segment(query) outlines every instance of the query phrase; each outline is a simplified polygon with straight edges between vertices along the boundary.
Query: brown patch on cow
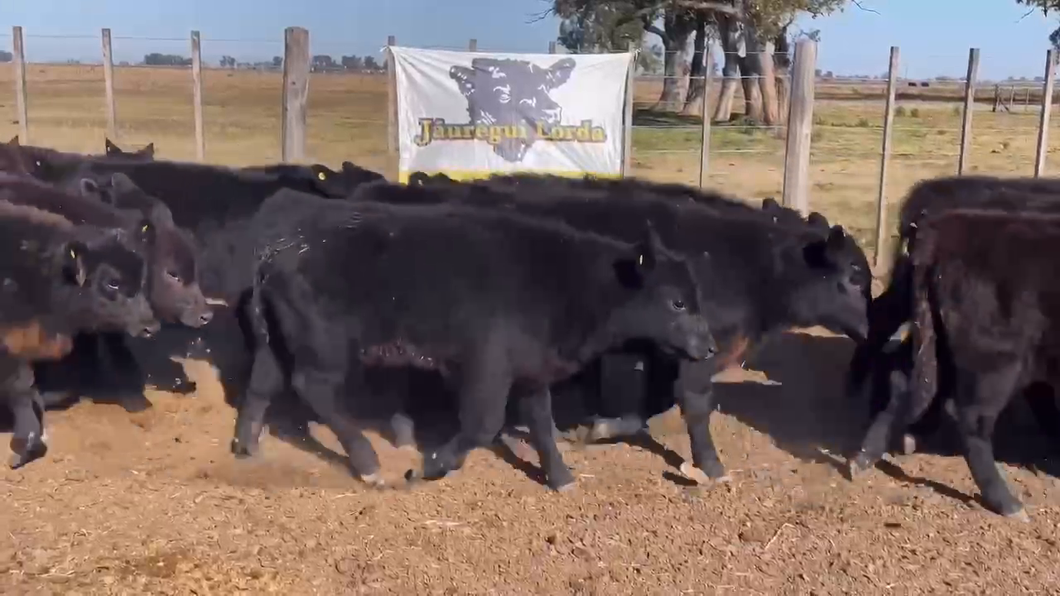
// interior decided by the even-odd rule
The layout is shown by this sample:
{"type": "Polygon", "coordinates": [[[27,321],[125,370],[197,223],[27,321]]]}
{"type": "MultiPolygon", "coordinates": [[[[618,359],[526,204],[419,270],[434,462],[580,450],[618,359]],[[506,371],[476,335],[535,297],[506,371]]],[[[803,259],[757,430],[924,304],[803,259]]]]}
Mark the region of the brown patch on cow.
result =
{"type": "Polygon", "coordinates": [[[733,367],[742,368],[745,358],[747,352],[751,346],[751,340],[746,335],[738,334],[722,349],[716,357],[718,362],[718,367],[716,370],[721,371],[733,367]]]}
{"type": "Polygon", "coordinates": [[[32,320],[20,326],[0,329],[0,341],[9,355],[31,360],[57,360],[69,354],[73,346],[71,337],[60,334],[50,334],[43,329],[38,320],[32,320]]]}
{"type": "Polygon", "coordinates": [[[0,200],[0,217],[15,218],[24,219],[32,223],[37,223],[51,226],[66,230],[71,230],[75,228],[73,222],[58,214],[42,210],[31,206],[14,204],[5,200],[0,200]]]}

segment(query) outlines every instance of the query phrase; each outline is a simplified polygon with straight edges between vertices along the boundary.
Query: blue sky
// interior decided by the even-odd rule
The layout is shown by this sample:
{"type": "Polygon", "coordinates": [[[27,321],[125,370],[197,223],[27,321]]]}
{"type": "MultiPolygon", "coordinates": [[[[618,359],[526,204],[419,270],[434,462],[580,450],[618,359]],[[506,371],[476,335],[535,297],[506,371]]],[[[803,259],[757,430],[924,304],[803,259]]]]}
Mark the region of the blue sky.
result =
{"type": "MultiPolygon", "coordinates": [[[[282,29],[296,24],[310,29],[313,53],[377,55],[388,34],[396,35],[401,46],[465,47],[469,38],[477,38],[480,50],[545,51],[549,41],[555,39],[557,22],[551,19],[532,24],[526,22],[548,5],[540,0],[302,0],[298,2],[267,0],[0,0],[0,46],[10,47],[10,26],[24,26],[29,60],[55,61],[73,58],[86,61],[99,60],[99,29],[109,27],[113,30],[115,60],[139,61],[148,52],[189,54],[187,39],[190,29],[202,31],[204,59],[213,62],[226,53],[242,60],[259,60],[282,54],[282,29]],[[158,38],[171,41],[150,41],[125,37],[158,38]],[[81,36],[65,39],[51,36],[81,36]]],[[[1037,13],[1028,14],[1012,0],[863,0],[862,4],[880,12],[875,15],[852,6],[843,13],[816,20],[802,19],[797,26],[820,30],[819,68],[843,74],[882,74],[886,69],[891,44],[902,48],[902,77],[963,76],[969,46],[981,47],[980,77],[1041,76],[1048,35],[1057,21],[1037,13]]]]}

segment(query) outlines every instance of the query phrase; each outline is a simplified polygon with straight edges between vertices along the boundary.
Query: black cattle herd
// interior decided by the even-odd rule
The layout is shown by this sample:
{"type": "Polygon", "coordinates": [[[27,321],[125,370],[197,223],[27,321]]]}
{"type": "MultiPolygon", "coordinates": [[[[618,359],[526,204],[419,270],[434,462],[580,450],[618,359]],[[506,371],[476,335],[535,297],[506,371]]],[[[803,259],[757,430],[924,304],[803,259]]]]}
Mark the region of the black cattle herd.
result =
{"type": "Polygon", "coordinates": [[[678,404],[690,435],[691,458],[680,471],[701,484],[727,477],[711,436],[712,378],[771,337],[792,328],[823,327],[856,343],[846,384],[851,397],[864,397],[871,418],[862,443],[849,460],[850,475],[871,467],[890,449],[935,429],[940,411],[950,415],[964,444],[964,454],[987,507],[1006,516],[1027,517],[995,465],[991,435],[999,414],[1017,393],[1025,397],[1048,433],[1060,433],[1052,387],[1060,365],[1060,261],[1053,257],[1060,244],[1060,181],[957,176],[923,181],[911,190],[902,207],[890,285],[875,299],[870,292],[872,273],[861,247],[844,229],[815,212],[805,217],[766,198],[760,207],[720,194],[674,184],[516,174],[464,183],[416,172],[404,186],[346,161],[338,171],[319,165],[282,164],[237,168],[156,160],[153,146],[127,153],[108,141],[103,155],[67,153],[20,144],[17,137],[0,147],[0,391],[11,412],[11,466],[23,466],[46,454],[44,411],[86,395],[115,398],[131,412],[149,407],[144,386],[188,394],[195,387],[171,357],[204,358],[215,367],[237,416],[231,448],[238,457],[252,456],[265,425],[305,435],[310,421],[322,422],[338,436],[353,474],[372,486],[383,485],[379,459],[362,430],[378,422],[395,444],[415,444],[417,432],[448,415],[452,427],[423,445],[423,469],[405,473],[408,481],[439,478],[461,467],[472,448],[489,446],[512,420],[525,426],[549,488],[563,490],[576,482],[557,448],[552,398],[582,401],[591,439],[617,438],[641,432],[648,418],[678,404]],[[425,404],[434,410],[426,418],[413,413],[425,404]]]}

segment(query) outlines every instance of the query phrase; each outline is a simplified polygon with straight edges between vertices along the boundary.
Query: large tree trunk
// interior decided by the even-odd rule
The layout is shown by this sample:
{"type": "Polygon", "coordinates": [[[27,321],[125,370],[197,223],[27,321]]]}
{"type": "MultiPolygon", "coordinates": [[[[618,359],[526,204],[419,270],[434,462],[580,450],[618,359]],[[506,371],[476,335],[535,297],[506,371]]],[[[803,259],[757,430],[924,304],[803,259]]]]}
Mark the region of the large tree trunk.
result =
{"type": "Polygon", "coordinates": [[[758,80],[763,104],[763,121],[768,126],[776,126],[780,124],[778,96],[774,71],[774,43],[767,42],[759,47],[761,51],[755,54],[761,76],[758,80]]]}
{"type": "MultiPolygon", "coordinates": [[[[787,36],[787,27],[784,27],[776,37],[774,43],[774,51],[773,55],[778,96],[778,104],[780,120],[779,124],[786,125],[790,107],[790,82],[791,64],[790,43],[787,36]]],[[[782,136],[786,132],[778,128],[778,136],[782,136]]]]}
{"type": "Polygon", "coordinates": [[[744,93],[745,107],[744,114],[747,119],[756,123],[763,122],[763,112],[762,97],[759,79],[762,74],[759,67],[758,53],[762,50],[753,29],[743,25],[741,29],[741,36],[745,50],[740,57],[741,80],[744,93]]]}
{"type": "Polygon", "coordinates": [[[700,13],[697,18],[689,80],[688,89],[683,110],[683,114],[702,113],[697,109],[702,101],[706,101],[706,77],[709,67],[706,63],[707,31],[706,17],[700,13]]]}
{"type": "Polygon", "coordinates": [[[687,63],[687,56],[686,52],[689,38],[695,26],[695,20],[684,10],[667,9],[664,16],[665,30],[661,36],[664,50],[664,73],[663,88],[657,105],[664,110],[678,111],[680,104],[680,89],[684,74],[684,68],[687,63]]]}
{"type": "Polygon", "coordinates": [[[738,25],[730,15],[718,15],[717,19],[720,42],[724,53],[723,68],[722,67],[723,80],[713,118],[714,122],[722,123],[730,121],[732,117],[732,106],[739,81],[740,71],[738,51],[739,47],[736,31],[738,25]]]}

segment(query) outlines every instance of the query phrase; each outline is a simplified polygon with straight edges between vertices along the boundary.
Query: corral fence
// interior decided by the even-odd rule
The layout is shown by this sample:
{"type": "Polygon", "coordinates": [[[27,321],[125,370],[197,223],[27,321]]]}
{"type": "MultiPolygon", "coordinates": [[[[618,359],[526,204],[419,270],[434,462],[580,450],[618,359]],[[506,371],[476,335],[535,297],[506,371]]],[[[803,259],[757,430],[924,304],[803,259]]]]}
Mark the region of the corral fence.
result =
{"type": "MultiPolygon", "coordinates": [[[[816,70],[817,42],[803,38],[795,44],[794,59],[788,74],[788,95],[780,126],[770,127],[783,141],[782,203],[809,213],[810,157],[815,125],[815,86],[831,83],[816,70]]],[[[1036,177],[1044,174],[1057,56],[1056,50],[1048,50],[1040,92],[1027,85],[1018,86],[1022,96],[1018,99],[1015,84],[994,84],[992,89],[978,89],[990,93],[989,98],[977,93],[979,50],[973,47],[969,52],[966,77],[954,82],[962,84],[960,136],[956,170],[958,176],[966,172],[975,102],[992,102],[994,111],[1009,111],[1022,100],[1024,111],[1035,99],[1040,106],[1033,171],[1036,177]]],[[[314,72],[309,31],[299,27],[285,28],[282,70],[280,155],[283,162],[300,162],[306,159],[308,107],[310,74],[314,72]]],[[[928,83],[899,80],[899,47],[892,47],[886,80],[873,81],[886,85],[879,173],[876,189],[874,269],[883,267],[885,239],[888,233],[886,196],[896,99],[910,96],[907,87],[917,87],[917,98],[933,99],[928,83]]],[[[707,49],[703,76],[681,77],[700,82],[704,88],[698,123],[698,186],[705,187],[710,169],[712,119],[708,92],[722,77],[713,73],[711,51],[707,49]]],[[[199,31],[192,31],[189,38],[195,157],[201,161],[206,161],[206,143],[204,122],[202,40],[199,31]]],[[[22,26],[12,28],[12,56],[18,130],[22,143],[33,143],[29,127],[26,48],[22,26]]],[[[107,137],[118,138],[118,114],[115,106],[114,67],[111,29],[103,29],[101,37],[107,137]]],[[[651,124],[634,125],[635,79],[672,78],[665,75],[636,74],[637,61],[633,60],[627,80],[625,100],[623,174],[631,173],[633,128],[652,128],[651,124]]],[[[391,65],[391,54],[388,50],[382,68],[387,78],[387,153],[392,157],[398,153],[395,69],[391,65]]],[[[466,51],[478,52],[477,40],[470,39],[466,51]]],[[[548,53],[557,53],[556,42],[549,42],[548,53]]],[[[398,45],[395,36],[388,37],[387,47],[398,45]]],[[[721,153],[747,151],[738,149],[717,151],[721,153]]],[[[653,152],[665,153],[671,150],[664,148],[653,152]]]]}

